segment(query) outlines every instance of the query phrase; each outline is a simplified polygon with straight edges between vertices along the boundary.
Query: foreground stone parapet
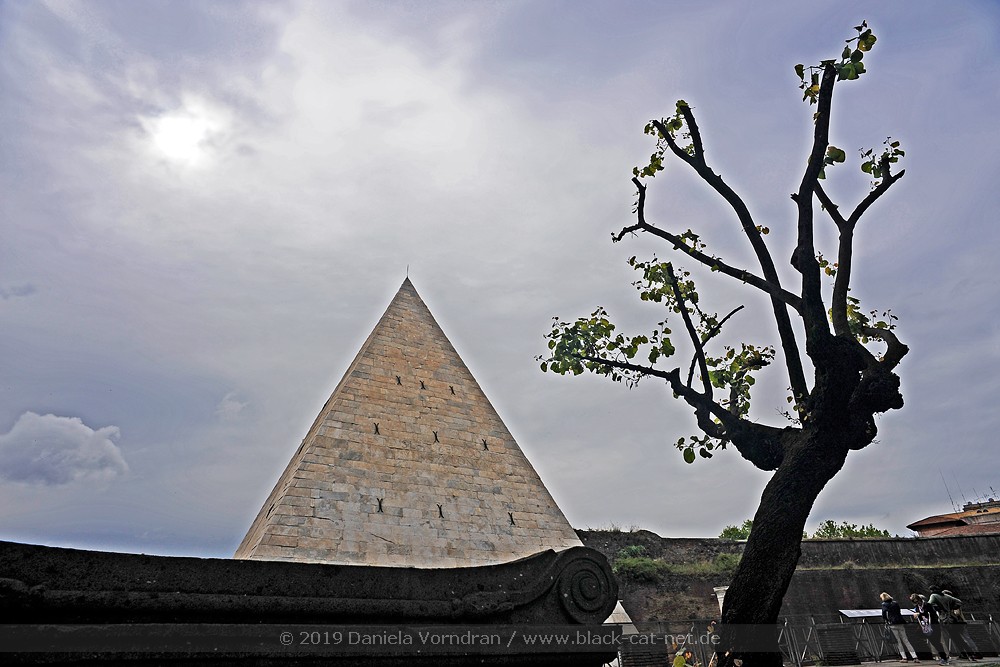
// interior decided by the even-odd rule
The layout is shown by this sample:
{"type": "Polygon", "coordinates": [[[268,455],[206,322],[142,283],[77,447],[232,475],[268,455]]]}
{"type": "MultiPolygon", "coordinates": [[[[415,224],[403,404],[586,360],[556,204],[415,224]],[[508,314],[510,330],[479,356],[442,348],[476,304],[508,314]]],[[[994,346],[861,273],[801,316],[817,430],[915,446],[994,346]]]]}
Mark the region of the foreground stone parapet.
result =
{"type": "MultiPolygon", "coordinates": [[[[598,626],[613,612],[619,590],[605,557],[590,548],[576,547],[559,552],[548,550],[517,561],[492,566],[440,569],[355,566],[169,557],[86,551],[0,542],[0,621],[9,624],[107,624],[129,627],[133,624],[254,625],[294,624],[299,627],[329,624],[348,625],[519,626],[527,629],[544,626],[598,626]]],[[[217,664],[332,664],[415,664],[416,655],[407,655],[397,647],[366,649],[363,655],[351,657],[270,653],[265,645],[251,656],[197,650],[196,661],[217,664]]],[[[614,657],[614,650],[539,654],[529,651],[512,654],[493,649],[486,654],[471,646],[466,653],[437,656],[430,664],[550,664],[599,665],[614,657]]],[[[89,654],[17,653],[17,662],[56,664],[75,661],[130,664],[192,660],[192,654],[116,653],[110,656],[99,651],[89,654]]]]}

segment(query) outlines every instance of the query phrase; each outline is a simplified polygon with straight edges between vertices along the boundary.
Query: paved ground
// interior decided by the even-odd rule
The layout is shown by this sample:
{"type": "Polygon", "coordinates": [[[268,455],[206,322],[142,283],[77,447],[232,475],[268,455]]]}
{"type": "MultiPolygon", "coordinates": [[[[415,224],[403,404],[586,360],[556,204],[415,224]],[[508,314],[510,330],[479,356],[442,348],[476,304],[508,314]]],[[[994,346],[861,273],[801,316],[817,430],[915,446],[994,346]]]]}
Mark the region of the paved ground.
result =
{"type": "MultiPolygon", "coordinates": [[[[1000,660],[993,658],[987,658],[977,661],[972,661],[958,658],[954,658],[949,662],[954,665],[985,667],[1000,667],[1000,660]]],[[[913,664],[912,661],[905,663],[901,661],[884,660],[880,662],[866,662],[862,664],[892,665],[913,664]]],[[[937,665],[937,660],[922,660],[919,664],[928,666],[937,665]]]]}

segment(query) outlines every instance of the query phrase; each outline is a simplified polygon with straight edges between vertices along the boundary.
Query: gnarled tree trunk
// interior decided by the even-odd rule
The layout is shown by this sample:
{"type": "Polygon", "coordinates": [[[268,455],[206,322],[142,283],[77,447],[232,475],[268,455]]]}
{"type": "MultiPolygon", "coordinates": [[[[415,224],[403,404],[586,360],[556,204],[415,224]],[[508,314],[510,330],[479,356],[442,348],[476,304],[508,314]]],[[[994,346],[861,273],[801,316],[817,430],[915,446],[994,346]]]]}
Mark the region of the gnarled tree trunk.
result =
{"type": "Polygon", "coordinates": [[[744,659],[744,667],[763,665],[781,665],[781,655],[778,651],[776,634],[770,634],[778,619],[784,595],[789,585],[801,553],[801,542],[806,521],[816,498],[824,487],[842,468],[849,450],[835,433],[820,434],[789,430],[785,459],[765,487],[744,552],[725,597],[722,621],[724,626],[732,626],[733,633],[724,636],[734,642],[728,664],[735,658],[744,659]],[[744,648],[761,649],[769,646],[774,653],[740,650],[744,648]]]}

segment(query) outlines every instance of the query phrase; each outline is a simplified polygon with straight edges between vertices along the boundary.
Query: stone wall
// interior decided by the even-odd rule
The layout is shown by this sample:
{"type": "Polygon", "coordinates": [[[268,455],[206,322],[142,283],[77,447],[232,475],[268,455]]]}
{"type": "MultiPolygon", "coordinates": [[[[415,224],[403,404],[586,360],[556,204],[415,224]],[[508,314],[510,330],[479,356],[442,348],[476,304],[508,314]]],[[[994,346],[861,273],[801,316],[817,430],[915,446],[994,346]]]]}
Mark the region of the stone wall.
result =
{"type": "Polygon", "coordinates": [[[1000,563],[1000,534],[990,535],[925,538],[898,538],[843,540],[808,540],[803,543],[803,551],[799,567],[838,566],[852,562],[860,566],[879,565],[900,566],[904,565],[921,566],[932,564],[970,564],[1000,563]]]}
{"type": "MultiPolygon", "coordinates": [[[[1000,611],[1000,535],[965,537],[868,539],[864,540],[810,540],[803,542],[800,562],[786,595],[782,612],[786,616],[812,615],[818,618],[834,618],[838,609],[878,608],[878,593],[887,591],[902,601],[912,592],[926,593],[930,585],[936,584],[955,592],[970,610],[1000,611]]],[[[635,621],[675,620],[718,617],[719,611],[713,587],[729,585],[729,573],[719,572],[664,573],[654,582],[619,577],[624,606],[635,621]]],[[[642,545],[645,556],[675,565],[704,564],[707,571],[720,554],[741,554],[744,542],[709,538],[664,538],[648,531],[578,531],[584,544],[602,552],[613,562],[624,547],[642,545]]]]}
{"type": "Polygon", "coordinates": [[[784,601],[781,614],[788,616],[809,615],[829,615],[840,609],[879,608],[878,595],[884,591],[889,592],[905,607],[909,606],[906,600],[910,593],[916,592],[927,595],[930,585],[938,585],[953,592],[963,600],[964,608],[974,611],[995,611],[1000,609],[1000,565],[967,566],[959,565],[942,565],[923,567],[893,567],[834,569],[796,570],[784,601]]]}

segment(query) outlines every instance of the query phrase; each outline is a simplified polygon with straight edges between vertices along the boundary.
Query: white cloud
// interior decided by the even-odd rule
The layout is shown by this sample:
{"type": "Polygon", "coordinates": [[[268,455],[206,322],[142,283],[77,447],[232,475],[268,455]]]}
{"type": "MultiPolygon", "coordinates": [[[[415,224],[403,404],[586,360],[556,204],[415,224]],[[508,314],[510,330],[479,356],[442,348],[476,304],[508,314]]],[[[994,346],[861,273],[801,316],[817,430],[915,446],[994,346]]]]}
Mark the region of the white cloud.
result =
{"type": "Polygon", "coordinates": [[[21,415],[8,433],[0,436],[0,477],[12,481],[48,485],[62,485],[78,480],[110,480],[126,473],[129,469],[120,450],[114,442],[121,435],[117,426],[107,426],[94,430],[75,417],[63,417],[52,414],[41,415],[28,411],[21,415]]]}
{"type": "Polygon", "coordinates": [[[236,419],[243,411],[247,407],[248,403],[237,399],[235,392],[229,392],[223,398],[216,407],[215,413],[218,418],[223,421],[231,421],[236,419]]]}

